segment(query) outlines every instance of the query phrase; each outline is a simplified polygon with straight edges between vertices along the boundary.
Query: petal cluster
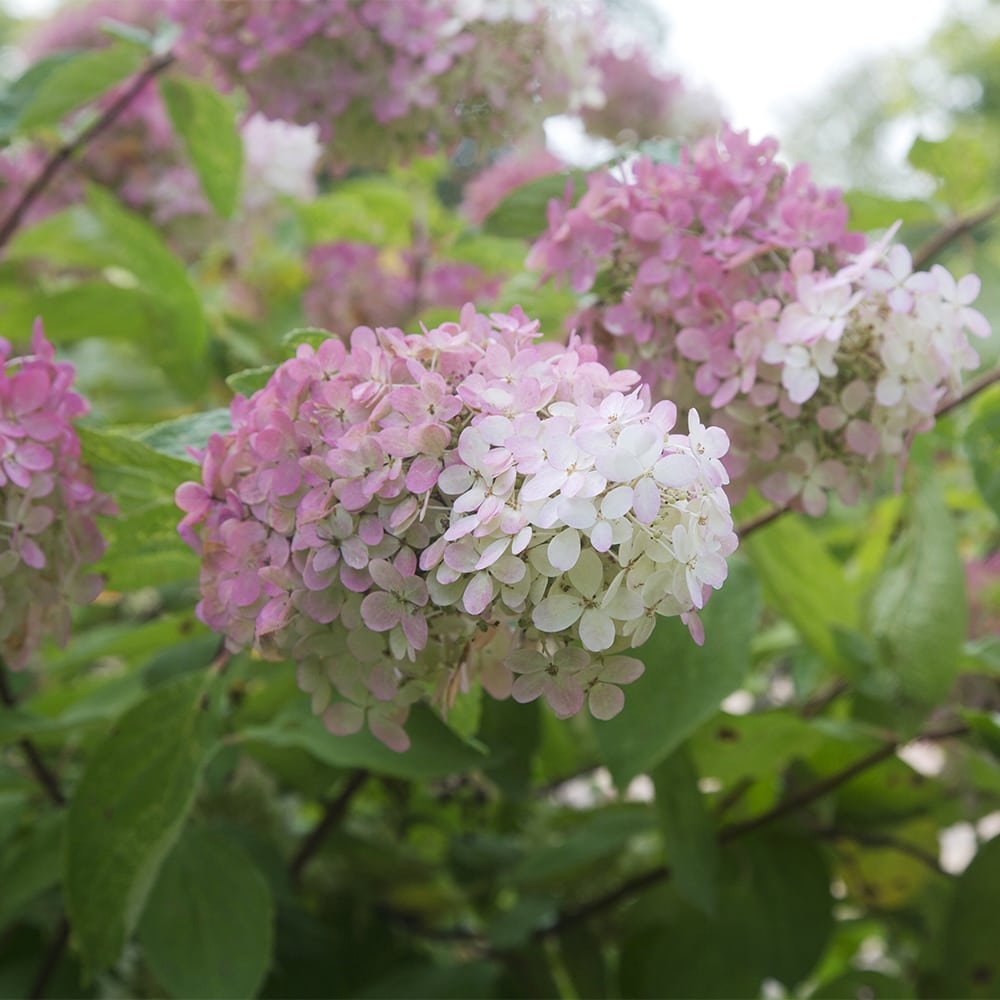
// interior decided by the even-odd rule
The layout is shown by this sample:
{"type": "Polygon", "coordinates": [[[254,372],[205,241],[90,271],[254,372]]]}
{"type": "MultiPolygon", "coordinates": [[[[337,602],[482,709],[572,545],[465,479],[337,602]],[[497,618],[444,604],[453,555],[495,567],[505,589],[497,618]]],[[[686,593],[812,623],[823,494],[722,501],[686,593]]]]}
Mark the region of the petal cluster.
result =
{"type": "Polygon", "coordinates": [[[570,323],[609,357],[623,353],[655,391],[684,405],[696,405],[728,431],[733,446],[725,460],[738,494],[752,484],[775,502],[789,503],[812,514],[823,513],[831,488],[850,503],[885,459],[901,456],[913,434],[932,426],[936,407],[959,386],[961,373],[979,364],[968,335],[989,336],[988,323],[972,306],[980,284],[973,274],[957,282],[942,266],[914,274],[908,251],[887,238],[869,246],[863,235],[847,231],[847,208],[838,190],[817,188],[804,165],[788,170],[776,161],[777,145],[772,139],[758,144],[728,129],[683,151],[677,164],[637,159],[626,174],[604,171],[591,175],[581,200],[551,203],[548,230],[531,250],[528,263],[587,297],[570,323]]]}
{"type": "Polygon", "coordinates": [[[87,410],[84,400],[70,388],[75,374],[70,364],[55,362],[53,348],[45,338],[39,323],[32,336],[32,355],[13,357],[10,343],[0,337],[0,565],[0,655],[15,670],[23,667],[46,636],[65,643],[69,633],[71,604],[89,603],[101,590],[101,579],[84,568],[99,559],[105,548],[94,517],[115,511],[109,499],[93,490],[88,472],[80,463],[80,442],[72,422],[87,410]]]}
{"type": "Polygon", "coordinates": [[[227,636],[229,644],[296,661],[299,680],[334,733],[352,732],[365,723],[391,747],[406,748],[404,724],[411,703],[426,698],[446,709],[456,691],[478,679],[492,695],[526,701],[543,695],[561,717],[588,705],[602,719],[621,709],[620,688],[642,670],[638,660],[619,653],[646,641],[657,614],[682,616],[699,639],[698,609],[726,577],[726,558],[737,546],[724,487],[726,435],[689,412],[685,433],[675,429],[676,409],[669,401],[653,405],[634,372],[609,372],[590,345],[538,342],[538,326],[521,313],[483,315],[467,304],[458,320],[412,336],[394,328],[357,328],[347,344],[332,338],[315,349],[305,344],[250,401],[237,397],[232,406],[233,432],[212,437],[202,458],[202,481],[178,488],[182,535],[202,556],[201,619],[227,636]]]}

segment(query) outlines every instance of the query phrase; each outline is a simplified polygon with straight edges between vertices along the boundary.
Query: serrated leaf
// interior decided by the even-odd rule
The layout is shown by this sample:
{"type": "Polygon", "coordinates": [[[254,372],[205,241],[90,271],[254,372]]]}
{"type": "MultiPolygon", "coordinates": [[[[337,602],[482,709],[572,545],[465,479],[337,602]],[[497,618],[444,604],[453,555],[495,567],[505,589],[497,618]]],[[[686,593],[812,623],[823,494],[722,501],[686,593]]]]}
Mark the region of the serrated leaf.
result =
{"type": "Polygon", "coordinates": [[[21,112],[18,123],[19,129],[27,131],[59,122],[66,114],[89,103],[138,70],[142,66],[145,56],[141,50],[129,44],[116,44],[106,48],[81,52],[73,58],[64,60],[47,74],[21,112]]]}
{"type": "Polygon", "coordinates": [[[632,778],[654,767],[684,741],[701,723],[716,713],[722,699],[739,687],[750,666],[750,646],[761,608],[756,582],[746,566],[734,561],[724,587],[712,596],[701,616],[705,627],[705,645],[698,648],[678,618],[660,619],[650,640],[636,654],[645,663],[645,674],[627,688],[625,707],[615,719],[593,725],[603,758],[620,789],[625,787],[632,778]]]}
{"type": "Polygon", "coordinates": [[[274,905],[267,881],[236,841],[214,832],[195,827],[185,831],[164,862],[149,897],[137,933],[154,976],[176,997],[236,998],[256,996],[270,963],[273,946],[274,905]]]}
{"type": "Polygon", "coordinates": [[[698,786],[698,773],[686,748],[681,746],[651,770],[651,776],[656,790],[655,805],[674,882],[680,895],[705,913],[712,914],[716,907],[719,854],[716,829],[698,786]]]}
{"type": "Polygon", "coordinates": [[[913,498],[911,514],[906,529],[891,551],[887,565],[867,605],[869,628],[879,652],[881,665],[891,673],[902,696],[923,704],[937,704],[949,691],[957,672],[968,618],[964,569],[951,516],[933,483],[928,481],[913,498]]]}
{"type": "MultiPolygon", "coordinates": [[[[135,434],[136,439],[159,453],[194,464],[194,460],[188,449],[203,450],[214,433],[227,434],[233,429],[229,408],[215,408],[166,421],[135,434]]],[[[187,469],[188,475],[196,475],[193,470],[187,469]]]]}
{"type": "Polygon", "coordinates": [[[140,916],[149,891],[166,856],[177,839],[193,803],[200,775],[215,742],[200,699],[206,683],[202,677],[189,677],[161,689],[126,713],[91,757],[70,806],[68,817],[65,880],[68,913],[89,975],[94,975],[115,962],[140,916]]]}
{"type": "Polygon", "coordinates": [[[341,768],[364,768],[377,773],[418,780],[463,772],[486,763],[486,756],[470,744],[463,741],[426,707],[417,705],[405,726],[412,744],[406,752],[398,753],[385,746],[366,730],[350,736],[333,735],[325,727],[319,717],[308,714],[308,706],[296,704],[290,711],[270,725],[252,727],[240,733],[241,739],[251,744],[257,742],[273,746],[296,747],[305,750],[328,765],[341,768]]]}
{"type": "Polygon", "coordinates": [[[236,125],[236,113],[228,99],[206,83],[184,76],[170,76],[160,80],[160,91],[173,125],[197,174],[204,194],[217,213],[224,218],[231,218],[238,204],[243,166],[243,143],[236,125]]]}

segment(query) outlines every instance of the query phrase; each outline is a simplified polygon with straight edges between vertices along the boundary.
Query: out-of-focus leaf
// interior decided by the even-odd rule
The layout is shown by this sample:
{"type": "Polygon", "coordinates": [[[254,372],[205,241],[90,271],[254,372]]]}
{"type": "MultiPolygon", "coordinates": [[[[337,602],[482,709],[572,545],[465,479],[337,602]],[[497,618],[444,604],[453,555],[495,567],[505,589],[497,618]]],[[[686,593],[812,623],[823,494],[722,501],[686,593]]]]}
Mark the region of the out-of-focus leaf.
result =
{"type": "Polygon", "coordinates": [[[981,495],[1000,520],[1000,393],[992,393],[977,406],[975,417],[966,431],[963,441],[981,495]]]}
{"type": "Polygon", "coordinates": [[[818,534],[798,514],[786,514],[742,541],[741,548],[748,556],[760,578],[766,598],[773,608],[795,625],[805,642],[829,664],[840,667],[844,663],[834,640],[834,628],[855,629],[859,621],[858,594],[846,578],[842,567],[826,548],[818,534]]]}
{"type": "Polygon", "coordinates": [[[61,812],[42,816],[21,836],[6,844],[0,856],[0,928],[7,926],[25,904],[59,883],[61,872],[60,858],[62,851],[65,817],[61,812]]]}
{"type": "Polygon", "coordinates": [[[194,799],[200,774],[214,743],[208,717],[201,704],[205,678],[196,675],[164,687],[128,712],[93,753],[71,803],[68,821],[65,877],[68,913],[88,971],[92,976],[116,961],[128,935],[138,921],[150,889],[166,855],[177,840],[194,799]]]}
{"type": "Polygon", "coordinates": [[[1000,155],[1000,143],[996,132],[980,128],[971,123],[964,123],[954,127],[945,140],[934,141],[918,136],[910,148],[908,159],[913,166],[928,173],[939,182],[937,196],[954,209],[967,209],[978,205],[989,196],[995,185],[993,168],[1000,155]]]}
{"type": "Polygon", "coordinates": [[[719,702],[739,686],[750,666],[750,644],[758,621],[760,604],[757,586],[747,567],[736,561],[730,567],[729,579],[708,603],[702,615],[705,629],[705,645],[698,648],[678,618],[660,619],[649,641],[636,653],[646,666],[644,674],[626,689],[625,707],[617,717],[594,726],[602,756],[621,789],[634,777],[655,766],[685,740],[698,726],[718,710],[719,702]]]}
{"type": "Polygon", "coordinates": [[[454,774],[484,765],[488,759],[471,744],[464,742],[431,711],[420,705],[415,706],[405,727],[412,743],[407,751],[399,753],[388,748],[366,730],[350,736],[333,735],[325,727],[319,717],[308,714],[308,703],[297,701],[289,711],[269,725],[252,727],[239,734],[245,742],[284,747],[298,747],[333,767],[365,768],[376,773],[417,780],[454,774]]]}
{"type": "Polygon", "coordinates": [[[483,223],[483,230],[494,237],[533,239],[545,230],[549,201],[563,197],[568,187],[573,193],[570,200],[575,201],[586,189],[585,174],[580,171],[574,171],[567,175],[563,173],[537,179],[521,186],[510,193],[493,211],[483,223]]]}
{"type": "Polygon", "coordinates": [[[540,706],[536,702],[520,705],[510,699],[500,701],[484,697],[477,740],[488,748],[489,756],[483,767],[508,797],[518,798],[526,793],[531,782],[532,759],[540,744],[541,736],[540,706]]]}
{"type": "Polygon", "coordinates": [[[863,191],[850,191],[845,194],[844,199],[850,211],[850,225],[852,229],[867,232],[891,227],[895,222],[914,223],[934,222],[937,217],[931,205],[924,201],[912,199],[900,200],[863,191]]]}
{"type": "Polygon", "coordinates": [[[725,848],[719,882],[719,899],[715,917],[710,917],[683,899],[676,887],[668,885],[647,895],[628,917],[632,930],[625,939],[620,968],[622,996],[723,998],[737,996],[758,996],[764,978],[776,979],[791,989],[811,972],[821,956],[833,927],[829,877],[822,853],[812,841],[778,837],[753,837],[725,848]]]}
{"type": "Polygon", "coordinates": [[[194,827],[185,831],[163,863],[137,930],[151,969],[162,984],[176,997],[237,998],[256,996],[272,958],[274,909],[270,888],[261,872],[237,843],[221,834],[194,827]]]}
{"type": "Polygon", "coordinates": [[[230,411],[226,408],[216,408],[173,419],[144,430],[136,435],[136,439],[158,452],[190,463],[194,461],[188,449],[203,450],[212,435],[216,433],[226,434],[232,430],[230,411]]]}
{"type": "MultiPolygon", "coordinates": [[[[201,301],[182,262],[167,248],[158,232],[146,220],[122,207],[111,194],[95,186],[88,189],[87,204],[65,209],[18,233],[7,249],[10,260],[41,260],[49,267],[105,273],[114,268],[117,284],[143,292],[152,321],[134,330],[132,339],[144,347],[180,389],[191,393],[203,387],[208,371],[204,356],[208,341],[201,301]]],[[[56,340],[63,339],[58,330],[53,330],[56,340]]]]}
{"type": "Polygon", "coordinates": [[[145,58],[143,51],[132,45],[121,43],[105,48],[81,52],[74,57],[60,62],[45,77],[21,111],[18,123],[19,130],[27,131],[57,123],[69,112],[89,103],[139,69],[145,58]]]}
{"type": "Polygon", "coordinates": [[[716,829],[698,785],[698,774],[686,747],[682,745],[651,770],[651,777],[656,789],[655,805],[666,847],[667,857],[678,893],[705,913],[712,914],[716,906],[719,857],[716,829]]]}
{"type": "Polygon", "coordinates": [[[19,121],[25,109],[34,99],[49,77],[65,65],[77,59],[83,54],[82,50],[69,49],[53,53],[38,60],[26,69],[18,78],[0,89],[0,141],[6,141],[16,132],[19,121]]]}
{"type": "Polygon", "coordinates": [[[410,194],[401,186],[387,178],[365,177],[343,182],[330,192],[298,207],[306,245],[343,241],[357,241],[376,245],[381,248],[408,247],[413,239],[414,206],[410,194]]]}
{"type": "Polygon", "coordinates": [[[959,878],[955,886],[944,929],[942,979],[947,995],[972,998],[994,998],[1000,991],[1000,950],[996,947],[1000,936],[1000,914],[995,903],[1000,896],[1000,838],[996,838],[981,847],[969,866],[959,878]]]}
{"type": "Polygon", "coordinates": [[[356,995],[367,1000],[472,1000],[497,997],[496,987],[500,969],[496,963],[485,961],[470,961],[457,964],[408,964],[387,974],[356,995]]]}
{"type": "Polygon", "coordinates": [[[892,674],[903,697],[924,704],[937,704],[949,691],[957,671],[967,623],[967,606],[964,569],[950,515],[932,482],[928,482],[914,497],[908,526],[893,548],[888,563],[867,606],[869,628],[877,646],[882,665],[892,674]]]}
{"type": "Polygon", "coordinates": [[[307,343],[317,349],[325,341],[336,336],[330,331],[317,327],[304,327],[293,329],[284,334],[281,339],[282,345],[295,350],[300,344],[307,343]]]}
{"type": "Polygon", "coordinates": [[[257,391],[265,386],[276,369],[277,365],[267,365],[236,372],[227,376],[225,380],[227,385],[234,393],[250,397],[257,391]]]}
{"type": "Polygon", "coordinates": [[[174,75],[160,79],[160,91],[175,131],[180,138],[197,175],[206,198],[220,216],[230,219],[238,204],[243,164],[243,143],[236,125],[236,112],[229,100],[209,85],[192,78],[174,75]]]}
{"type": "Polygon", "coordinates": [[[810,1000],[890,1000],[911,1000],[916,997],[913,986],[900,978],[869,970],[852,970],[823,983],[809,994],[810,1000]]]}

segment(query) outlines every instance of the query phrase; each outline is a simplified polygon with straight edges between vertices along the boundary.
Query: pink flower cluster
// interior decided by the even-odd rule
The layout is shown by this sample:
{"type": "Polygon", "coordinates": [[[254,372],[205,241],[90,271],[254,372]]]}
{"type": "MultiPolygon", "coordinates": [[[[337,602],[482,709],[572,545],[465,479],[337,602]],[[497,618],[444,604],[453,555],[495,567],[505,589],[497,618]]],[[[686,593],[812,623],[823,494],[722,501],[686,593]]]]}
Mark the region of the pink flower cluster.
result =
{"type": "Polygon", "coordinates": [[[302,299],[308,322],[335,333],[346,334],[358,326],[400,326],[416,318],[429,307],[457,308],[471,299],[488,300],[499,294],[501,279],[487,275],[474,265],[455,261],[427,260],[424,251],[418,249],[401,251],[382,250],[371,244],[343,241],[313,247],[307,260],[313,281],[302,299]]]}
{"type": "Polygon", "coordinates": [[[718,138],[706,139],[683,151],[679,164],[635,160],[626,176],[605,171],[593,174],[579,203],[551,203],[548,230],[532,248],[528,263],[587,297],[570,322],[609,357],[623,356],[657,392],[687,406],[699,405],[728,432],[732,445],[726,464],[739,494],[752,484],[771,500],[820,515],[831,488],[850,503],[878,469],[880,458],[902,456],[912,435],[933,425],[935,409],[978,361],[966,334],[987,337],[990,326],[971,306],[980,284],[972,274],[957,282],[942,266],[914,274],[908,251],[886,239],[869,247],[863,235],[846,231],[847,209],[838,191],[817,189],[803,164],[789,171],[775,161],[776,142],[751,143],[746,135],[724,129],[718,138]]]}
{"type": "Polygon", "coordinates": [[[483,140],[519,135],[538,124],[545,113],[575,109],[586,68],[576,68],[559,35],[551,30],[544,0],[495,3],[484,0],[231,0],[226,3],[173,0],[172,16],[184,28],[183,51],[214,62],[226,86],[243,85],[255,111],[304,125],[316,123],[334,164],[378,164],[440,146],[449,147],[467,137],[483,140]]]}
{"type": "Polygon", "coordinates": [[[0,468],[0,493],[3,509],[0,531],[0,653],[11,668],[22,669],[46,636],[65,643],[70,628],[70,605],[90,602],[101,591],[101,578],[84,572],[84,567],[100,558],[105,548],[95,522],[95,515],[115,512],[110,499],[94,490],[80,460],[80,442],[71,422],[87,410],[86,402],[70,388],[75,372],[70,364],[55,362],[53,347],[46,341],[40,323],[35,323],[31,356],[11,357],[11,344],[0,337],[0,468]]]}
{"type": "Polygon", "coordinates": [[[621,685],[640,675],[640,662],[619,652],[646,641],[657,614],[680,615],[700,640],[698,609],[727,576],[726,558],[736,547],[720,460],[727,448],[726,435],[689,414],[688,433],[672,432],[677,410],[669,401],[652,405],[634,372],[610,372],[596,360],[596,350],[573,339],[568,347],[537,341],[539,327],[520,311],[485,316],[467,304],[458,319],[414,336],[397,329],[357,328],[346,346],[339,338],[300,348],[249,401],[238,396],[232,405],[233,431],[212,437],[202,457],[202,483],[185,483],[177,491],[181,534],[202,556],[200,616],[236,649],[246,647],[297,662],[299,682],[333,733],[354,733],[365,723],[385,744],[402,751],[409,743],[403,728],[411,703],[425,697],[446,709],[455,692],[478,678],[491,695],[529,701],[543,695],[561,718],[588,706],[597,718],[610,718],[623,706],[621,685]]]}

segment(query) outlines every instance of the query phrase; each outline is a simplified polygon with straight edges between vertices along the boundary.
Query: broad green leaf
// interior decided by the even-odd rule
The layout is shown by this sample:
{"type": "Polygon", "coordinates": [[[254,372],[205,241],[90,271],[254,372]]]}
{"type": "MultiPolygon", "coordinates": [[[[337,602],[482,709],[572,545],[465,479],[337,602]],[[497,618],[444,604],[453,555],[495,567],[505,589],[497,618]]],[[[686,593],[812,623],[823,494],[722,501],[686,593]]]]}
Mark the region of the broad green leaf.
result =
{"type": "Polygon", "coordinates": [[[975,417],[964,434],[963,443],[971,464],[976,483],[983,498],[1000,520],[1000,391],[983,398],[976,408],[975,417]]]}
{"type": "Polygon", "coordinates": [[[878,649],[881,664],[892,674],[902,697],[924,704],[935,704],[942,700],[952,686],[958,667],[968,616],[964,569],[951,516],[931,481],[914,496],[908,525],[890,553],[888,563],[867,606],[869,629],[878,649]]]}
{"type": "Polygon", "coordinates": [[[60,882],[60,857],[62,852],[65,818],[62,811],[41,816],[17,838],[5,844],[0,855],[0,928],[6,927],[25,905],[60,882]]]}
{"type": "Polygon", "coordinates": [[[679,894],[705,913],[712,914],[716,906],[719,854],[716,829],[698,785],[698,773],[686,748],[682,745],[651,770],[651,775],[656,791],[655,804],[665,842],[668,862],[679,894]]]}
{"type": "MultiPolygon", "coordinates": [[[[167,248],[158,232],[144,219],[122,207],[111,194],[94,185],[88,189],[87,202],[61,211],[18,233],[7,249],[10,260],[42,260],[48,267],[115,275],[117,284],[142,292],[150,321],[134,330],[132,339],[143,346],[178,387],[190,393],[203,387],[208,371],[204,361],[208,338],[201,301],[189,278],[184,264],[167,248]]],[[[71,338],[56,328],[52,334],[57,341],[71,338]]]]}
{"type": "Polygon", "coordinates": [[[183,76],[171,76],[160,79],[160,91],[176,133],[180,138],[197,175],[206,198],[220,216],[230,218],[237,207],[243,166],[243,143],[236,125],[236,113],[230,101],[207,83],[183,76]]]}
{"type": "Polygon", "coordinates": [[[609,997],[608,970],[603,951],[604,942],[601,936],[584,924],[577,924],[559,935],[559,946],[561,958],[578,997],[609,997]]]}
{"type": "Polygon", "coordinates": [[[768,603],[796,627],[805,642],[831,666],[843,666],[843,659],[835,646],[834,628],[855,629],[859,619],[858,594],[846,578],[842,567],[830,553],[815,530],[796,514],[787,513],[741,542],[741,550],[747,554],[759,577],[768,603]]]}
{"type": "Polygon", "coordinates": [[[202,703],[205,679],[196,676],[164,687],[130,710],[97,748],[89,762],[70,805],[67,834],[65,881],[68,913],[89,975],[96,974],[115,962],[141,914],[146,898],[166,855],[177,840],[192,805],[202,769],[214,745],[208,717],[202,703]]]}
{"type": "Polygon", "coordinates": [[[258,868],[235,841],[215,832],[191,826],[184,832],[163,863],[138,927],[138,936],[155,977],[176,997],[236,998],[253,997],[260,988],[272,957],[274,908],[269,886],[258,868]]]}
{"type": "Polygon", "coordinates": [[[350,736],[334,736],[325,727],[319,717],[309,714],[307,700],[303,699],[287,713],[269,725],[252,727],[243,731],[239,737],[247,742],[282,747],[295,747],[305,750],[328,765],[341,768],[365,768],[376,773],[418,780],[455,774],[484,765],[488,759],[471,744],[464,742],[429,709],[420,705],[414,708],[405,727],[412,744],[406,752],[398,753],[385,746],[366,730],[350,736]]]}
{"type": "Polygon", "coordinates": [[[913,166],[928,173],[939,182],[937,196],[951,207],[957,209],[974,208],[990,196],[994,185],[993,166],[1000,157],[1000,141],[995,131],[980,128],[971,123],[964,123],[953,128],[945,139],[939,141],[929,140],[919,136],[914,140],[907,157],[913,166]]]}
{"type": "Polygon", "coordinates": [[[14,81],[0,89],[0,141],[6,141],[16,132],[21,117],[25,109],[35,98],[50,76],[67,64],[81,57],[85,52],[71,49],[53,53],[38,60],[30,66],[14,81]]]}
{"type": "Polygon", "coordinates": [[[717,779],[724,785],[734,784],[742,778],[760,778],[778,774],[793,760],[807,755],[827,738],[822,728],[789,711],[777,710],[743,715],[720,714],[703,727],[691,738],[690,749],[700,775],[717,779]]]}
{"type": "Polygon", "coordinates": [[[535,844],[533,850],[506,875],[513,883],[560,883],[581,869],[613,854],[620,853],[630,839],[639,834],[648,833],[656,829],[656,816],[646,804],[626,803],[585,812],[574,818],[575,823],[559,841],[549,844],[535,844]]]}
{"type": "MultiPolygon", "coordinates": [[[[16,830],[22,814],[29,798],[28,793],[25,789],[13,788],[9,789],[0,787],[0,846],[6,843],[16,830]]],[[[4,719],[4,715],[0,715],[0,729],[4,719]]]]}
{"type": "Polygon", "coordinates": [[[56,124],[68,113],[89,103],[135,72],[143,65],[146,54],[140,49],[125,42],[105,48],[82,52],[76,57],[63,62],[47,75],[19,116],[19,128],[25,131],[56,124]]]}
{"type": "Polygon", "coordinates": [[[936,222],[937,216],[933,208],[928,202],[914,199],[900,200],[863,191],[850,191],[845,194],[844,199],[850,211],[850,228],[866,232],[881,229],[888,229],[897,221],[908,223],[936,222]]]}
{"type": "Polygon", "coordinates": [[[483,228],[486,233],[496,237],[534,239],[545,230],[547,223],[547,208],[551,200],[563,198],[569,187],[572,203],[586,190],[585,174],[581,171],[574,171],[568,174],[561,173],[537,179],[521,186],[510,193],[484,221],[483,228]]]}
{"type": "Polygon", "coordinates": [[[332,191],[298,207],[305,243],[309,246],[328,242],[355,241],[373,244],[383,249],[409,247],[413,239],[414,207],[410,194],[398,184],[387,178],[377,177],[364,177],[341,182],[332,191]]]}
{"type": "Polygon", "coordinates": [[[1000,936],[1000,913],[995,903],[1000,896],[1000,838],[996,838],[982,846],[955,886],[943,934],[943,981],[947,995],[969,998],[997,997],[1000,987],[1000,950],[996,947],[1000,936]]]}
{"type": "Polygon", "coordinates": [[[833,926],[829,878],[822,852],[814,842],[801,839],[756,836],[728,846],[722,856],[717,913],[712,918],[683,899],[676,887],[669,884],[639,900],[628,919],[633,931],[625,939],[620,967],[622,996],[635,997],[679,997],[722,998],[759,995],[763,979],[775,978],[790,989],[807,977],[823,953],[833,926]]]}
{"type": "Polygon", "coordinates": [[[267,365],[244,370],[228,375],[225,380],[228,387],[235,393],[249,398],[257,391],[266,385],[277,368],[277,365],[267,365]]]}
{"type": "MultiPolygon", "coordinates": [[[[216,408],[181,417],[155,425],[136,434],[137,439],[157,452],[190,463],[194,462],[188,449],[203,450],[210,437],[216,433],[226,434],[233,429],[229,408],[216,408]]],[[[187,474],[192,475],[193,470],[189,469],[187,474]]]]}
{"type": "Polygon", "coordinates": [[[731,563],[728,581],[712,596],[701,616],[705,626],[705,646],[697,647],[679,618],[660,619],[649,641],[636,653],[645,665],[644,675],[626,688],[625,708],[616,718],[593,724],[601,754],[620,789],[626,786],[632,778],[657,765],[705,721],[717,712],[721,700],[739,687],[750,665],[750,645],[759,618],[760,604],[756,583],[746,566],[738,561],[731,563]]]}
{"type": "Polygon", "coordinates": [[[411,962],[379,978],[356,995],[364,1000],[473,1000],[498,997],[497,983],[501,967],[495,962],[476,960],[452,964],[418,964],[411,962]]]}
{"type": "Polygon", "coordinates": [[[526,794],[531,782],[532,760],[541,742],[541,710],[538,701],[520,705],[510,699],[499,701],[488,697],[483,699],[479,731],[476,739],[488,748],[489,756],[482,766],[489,776],[508,797],[519,798],[526,794]]]}
{"type": "Polygon", "coordinates": [[[848,998],[864,998],[864,1000],[913,1000],[916,996],[913,986],[901,978],[870,970],[852,970],[823,983],[809,994],[810,1000],[844,1000],[848,998]]]}
{"type": "Polygon", "coordinates": [[[199,478],[197,468],[192,463],[165,454],[140,441],[122,434],[81,427],[79,431],[84,460],[93,471],[96,487],[114,496],[120,514],[105,521],[102,529],[109,543],[108,550],[97,570],[108,575],[108,586],[126,589],[139,585],[161,584],[170,580],[196,577],[198,560],[176,533],[182,514],[174,502],[174,492],[182,482],[199,478]]]}
{"type": "Polygon", "coordinates": [[[282,346],[290,348],[294,351],[300,344],[307,343],[317,349],[325,341],[335,336],[331,331],[317,327],[303,327],[293,329],[284,334],[281,339],[282,346]]]}

